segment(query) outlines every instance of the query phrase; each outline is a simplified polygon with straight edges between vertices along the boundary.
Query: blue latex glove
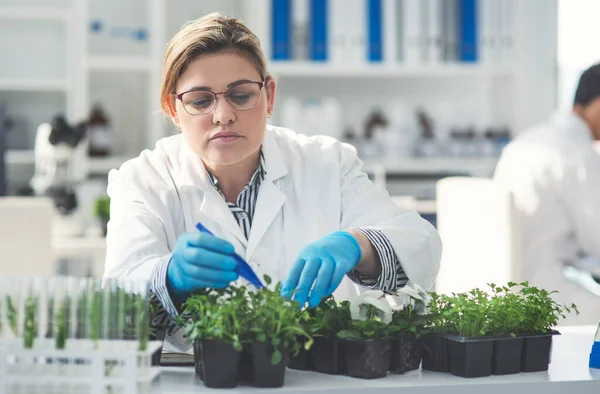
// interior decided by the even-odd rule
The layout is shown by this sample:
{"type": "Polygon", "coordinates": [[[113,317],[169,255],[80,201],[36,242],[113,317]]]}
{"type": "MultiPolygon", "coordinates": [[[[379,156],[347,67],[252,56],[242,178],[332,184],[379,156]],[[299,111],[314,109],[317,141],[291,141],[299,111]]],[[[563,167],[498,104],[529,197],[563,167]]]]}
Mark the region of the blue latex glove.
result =
{"type": "Polygon", "coordinates": [[[309,300],[309,307],[316,307],[324,296],[328,296],[334,292],[346,274],[356,266],[361,261],[361,252],[359,244],[350,233],[343,231],[336,231],[306,246],[301,250],[288,275],[281,289],[281,295],[288,299],[293,295],[295,300],[302,306],[309,300]]]}
{"type": "Polygon", "coordinates": [[[196,290],[204,288],[224,288],[231,282],[237,280],[238,276],[236,271],[237,263],[233,257],[234,247],[227,241],[206,233],[195,232],[182,234],[177,241],[167,268],[166,283],[171,298],[176,302],[183,302],[196,290]]]}

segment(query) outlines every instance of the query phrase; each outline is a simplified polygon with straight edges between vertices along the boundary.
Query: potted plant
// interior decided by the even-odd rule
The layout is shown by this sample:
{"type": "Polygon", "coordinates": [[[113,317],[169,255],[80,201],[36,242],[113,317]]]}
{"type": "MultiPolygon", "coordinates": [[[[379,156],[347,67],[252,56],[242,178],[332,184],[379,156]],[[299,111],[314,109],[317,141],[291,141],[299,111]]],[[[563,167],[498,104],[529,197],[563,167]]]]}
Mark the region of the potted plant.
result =
{"type": "Polygon", "coordinates": [[[429,320],[430,311],[428,305],[431,300],[431,296],[426,291],[416,284],[409,284],[397,290],[395,294],[391,295],[391,300],[393,312],[389,329],[391,352],[389,372],[399,374],[420,368],[421,360],[421,350],[420,337],[425,331],[424,326],[429,320]]]}
{"type": "Polygon", "coordinates": [[[388,339],[388,325],[392,319],[392,310],[389,304],[383,297],[383,291],[370,290],[363,293],[350,302],[351,321],[349,327],[339,332],[338,337],[344,339],[344,348],[348,371],[348,375],[366,379],[379,378],[387,376],[390,359],[390,345],[388,339]]]}
{"type": "Polygon", "coordinates": [[[488,313],[489,325],[489,333],[497,337],[493,346],[491,372],[496,375],[515,374],[520,372],[521,368],[521,357],[524,338],[515,335],[521,330],[526,315],[525,308],[522,297],[518,293],[512,292],[517,283],[510,282],[503,286],[499,286],[493,283],[487,284],[491,289],[492,294],[488,313]]]}
{"type": "Polygon", "coordinates": [[[523,282],[519,284],[520,288],[519,292],[522,302],[522,312],[523,316],[519,321],[519,325],[516,329],[516,334],[524,339],[521,363],[521,372],[535,372],[547,370],[550,362],[550,355],[552,340],[552,336],[560,333],[554,329],[560,319],[565,317],[565,313],[579,313],[575,304],[569,306],[561,305],[554,300],[552,295],[558,293],[555,291],[549,291],[532,286],[527,282],[523,282]]]}
{"type": "Polygon", "coordinates": [[[310,333],[313,337],[314,343],[312,352],[314,369],[317,372],[336,375],[347,373],[347,366],[343,343],[345,341],[337,336],[339,332],[350,327],[351,318],[350,305],[347,300],[337,304],[333,296],[329,296],[320,303],[321,304],[312,310],[312,321],[310,327],[310,333]]]}
{"type": "Polygon", "coordinates": [[[207,387],[218,388],[227,388],[236,387],[238,382],[238,373],[242,348],[242,339],[247,329],[249,315],[248,310],[248,300],[245,287],[238,287],[230,286],[225,289],[211,289],[194,294],[187,299],[183,306],[183,315],[186,319],[185,330],[188,340],[194,344],[196,371],[207,387]]]}
{"type": "Polygon", "coordinates": [[[455,375],[465,377],[476,377],[489,376],[491,372],[491,366],[494,338],[489,336],[489,314],[490,302],[488,293],[476,288],[468,292],[453,294],[452,296],[442,295],[436,299],[441,303],[436,307],[436,312],[440,314],[444,320],[443,327],[445,331],[444,335],[447,340],[447,348],[450,367],[450,372],[455,375]]]}
{"type": "MultiPolygon", "coordinates": [[[[303,336],[299,336],[298,339],[300,345],[298,353],[291,356],[288,364],[288,368],[293,369],[310,371],[314,370],[314,363],[313,356],[314,344],[309,349],[305,349],[304,345],[308,339],[303,336]]],[[[310,332],[314,318],[314,309],[304,308],[300,313],[300,321],[304,331],[306,332],[310,332]]]]}
{"type": "Polygon", "coordinates": [[[304,336],[306,340],[303,345],[307,351],[312,345],[312,339],[306,331],[302,323],[302,318],[297,302],[287,300],[280,296],[280,283],[276,284],[273,290],[270,289],[271,279],[265,275],[264,280],[268,287],[249,294],[251,307],[249,324],[250,332],[253,372],[253,385],[257,387],[282,387],[285,379],[285,369],[288,363],[288,357],[296,355],[301,345],[299,337],[304,336]]]}
{"type": "Polygon", "coordinates": [[[103,232],[106,237],[107,231],[107,225],[110,218],[110,199],[108,195],[104,195],[99,197],[95,200],[94,208],[93,212],[96,217],[100,220],[103,232]]]}
{"type": "Polygon", "coordinates": [[[445,333],[449,330],[446,326],[447,322],[442,312],[446,308],[449,298],[435,292],[429,292],[430,300],[428,305],[429,313],[429,317],[425,327],[424,335],[421,338],[422,369],[439,372],[450,372],[450,364],[448,356],[448,342],[445,333]]]}

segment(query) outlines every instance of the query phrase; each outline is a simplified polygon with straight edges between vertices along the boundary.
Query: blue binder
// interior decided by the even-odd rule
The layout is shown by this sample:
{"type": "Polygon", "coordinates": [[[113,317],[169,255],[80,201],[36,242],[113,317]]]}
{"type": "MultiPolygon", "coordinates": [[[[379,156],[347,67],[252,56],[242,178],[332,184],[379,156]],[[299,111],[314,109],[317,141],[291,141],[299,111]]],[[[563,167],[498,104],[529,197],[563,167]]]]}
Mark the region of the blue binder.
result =
{"type": "Polygon", "coordinates": [[[328,58],[327,50],[328,46],[327,31],[328,5],[327,0],[310,0],[310,14],[309,53],[310,59],[314,61],[326,61],[328,58]]]}
{"type": "Polygon", "coordinates": [[[292,25],[291,16],[291,0],[272,0],[271,20],[272,28],[272,60],[287,60],[291,59],[291,29],[292,25]]]}
{"type": "Polygon", "coordinates": [[[478,0],[458,0],[459,44],[459,58],[461,62],[478,62],[478,28],[477,24],[478,6],[478,0]]]}
{"type": "Polygon", "coordinates": [[[368,0],[368,14],[367,27],[368,41],[367,54],[369,62],[381,62],[383,59],[383,29],[382,0],[368,0]]]}

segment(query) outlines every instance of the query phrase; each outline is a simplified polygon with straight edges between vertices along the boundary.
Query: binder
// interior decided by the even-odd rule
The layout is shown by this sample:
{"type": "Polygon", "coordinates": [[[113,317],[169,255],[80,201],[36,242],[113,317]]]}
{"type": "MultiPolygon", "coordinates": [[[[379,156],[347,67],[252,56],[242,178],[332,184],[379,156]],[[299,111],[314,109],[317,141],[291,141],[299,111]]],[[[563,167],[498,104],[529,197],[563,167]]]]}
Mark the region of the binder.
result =
{"type": "Polygon", "coordinates": [[[368,58],[367,34],[368,18],[368,5],[365,0],[344,0],[344,4],[345,8],[342,15],[344,28],[344,36],[346,37],[347,49],[347,53],[350,62],[359,63],[366,63],[368,58]]]}
{"type": "Polygon", "coordinates": [[[328,7],[327,0],[310,0],[310,58],[314,61],[324,61],[328,60],[328,35],[327,31],[328,11],[328,7]]]}
{"type": "Polygon", "coordinates": [[[459,7],[458,11],[459,15],[459,58],[461,62],[472,63],[478,61],[478,25],[477,27],[478,4],[478,0],[459,0],[459,7]]]}
{"type": "Polygon", "coordinates": [[[507,63],[512,61],[513,45],[514,45],[513,34],[514,25],[513,20],[514,4],[514,0],[499,0],[499,35],[498,39],[499,43],[499,52],[500,62],[507,63]]]}
{"type": "Polygon", "coordinates": [[[442,25],[443,38],[442,42],[443,48],[443,58],[444,62],[454,62],[458,60],[458,13],[457,11],[458,7],[457,0],[444,0],[442,3],[443,12],[442,25]]]}
{"type": "Polygon", "coordinates": [[[443,61],[442,29],[443,27],[443,0],[426,0],[427,24],[427,42],[426,44],[428,55],[427,57],[430,63],[439,63],[443,61]]]}
{"type": "MultiPolygon", "coordinates": [[[[385,33],[390,32],[389,35],[395,34],[395,43],[390,41],[386,36],[387,45],[394,45],[396,56],[388,58],[392,60],[395,59],[400,62],[404,61],[404,33],[403,0],[389,0],[393,5],[393,14],[386,9],[386,16],[388,16],[388,11],[391,16],[393,29],[387,28],[385,33]]],[[[393,54],[393,50],[390,51],[390,56],[393,54]]]]}
{"type": "Polygon", "coordinates": [[[349,38],[345,36],[344,21],[345,0],[329,0],[328,15],[327,14],[328,36],[328,49],[330,61],[336,63],[341,63],[349,60],[348,52],[348,46],[347,42],[349,38]]]}
{"type": "Polygon", "coordinates": [[[283,60],[287,60],[291,59],[291,0],[272,0],[271,24],[272,26],[272,59],[276,61],[283,60]]]}
{"type": "Polygon", "coordinates": [[[292,0],[292,11],[291,15],[292,23],[292,58],[295,60],[305,60],[309,58],[309,0],[292,0]]]}
{"type": "Polygon", "coordinates": [[[499,60],[498,54],[499,45],[499,8],[498,6],[501,0],[479,0],[478,14],[479,22],[479,34],[478,38],[479,54],[481,63],[493,63],[499,60]]]}
{"type": "Polygon", "coordinates": [[[424,51],[425,47],[424,42],[424,37],[422,4],[425,4],[420,0],[402,0],[403,7],[402,14],[403,18],[402,22],[404,28],[403,33],[403,51],[404,49],[403,58],[406,64],[420,64],[425,60],[424,51]]]}
{"type": "Polygon", "coordinates": [[[367,52],[369,61],[378,63],[383,61],[383,29],[382,0],[366,0],[368,5],[368,13],[367,11],[368,19],[368,50],[367,52]]]}

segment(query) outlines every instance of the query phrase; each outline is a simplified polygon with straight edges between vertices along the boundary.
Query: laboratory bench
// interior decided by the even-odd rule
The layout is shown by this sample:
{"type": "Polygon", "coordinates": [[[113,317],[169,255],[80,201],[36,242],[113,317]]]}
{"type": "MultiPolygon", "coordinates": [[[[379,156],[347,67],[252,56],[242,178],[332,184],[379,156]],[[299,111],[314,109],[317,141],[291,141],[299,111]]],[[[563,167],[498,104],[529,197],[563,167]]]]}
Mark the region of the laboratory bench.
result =
{"type": "MultiPolygon", "coordinates": [[[[582,327],[559,327],[560,335],[554,337],[549,371],[541,372],[467,379],[446,373],[419,370],[400,375],[389,375],[383,379],[366,380],[342,376],[335,376],[296,370],[286,370],[285,387],[274,389],[264,389],[245,386],[224,390],[230,393],[267,392],[271,390],[284,393],[373,394],[403,393],[408,394],[472,394],[485,392],[487,394],[526,393],[555,394],[572,393],[583,394],[600,393],[600,370],[589,369],[588,365],[590,352],[594,338],[595,327],[586,326],[582,327]]],[[[189,394],[216,391],[205,387],[195,376],[193,367],[163,367],[160,375],[153,383],[151,392],[165,394],[189,394]]]]}

